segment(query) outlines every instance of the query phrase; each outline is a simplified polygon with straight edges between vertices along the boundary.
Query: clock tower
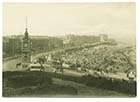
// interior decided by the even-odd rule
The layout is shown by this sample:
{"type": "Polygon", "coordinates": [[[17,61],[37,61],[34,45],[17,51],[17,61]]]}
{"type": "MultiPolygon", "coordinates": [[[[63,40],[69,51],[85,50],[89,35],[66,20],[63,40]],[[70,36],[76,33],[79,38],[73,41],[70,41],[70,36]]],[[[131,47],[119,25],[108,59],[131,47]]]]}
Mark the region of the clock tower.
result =
{"type": "Polygon", "coordinates": [[[26,30],[24,34],[24,36],[22,40],[22,67],[25,68],[31,63],[31,38],[30,40],[28,30],[26,27],[26,30]]]}

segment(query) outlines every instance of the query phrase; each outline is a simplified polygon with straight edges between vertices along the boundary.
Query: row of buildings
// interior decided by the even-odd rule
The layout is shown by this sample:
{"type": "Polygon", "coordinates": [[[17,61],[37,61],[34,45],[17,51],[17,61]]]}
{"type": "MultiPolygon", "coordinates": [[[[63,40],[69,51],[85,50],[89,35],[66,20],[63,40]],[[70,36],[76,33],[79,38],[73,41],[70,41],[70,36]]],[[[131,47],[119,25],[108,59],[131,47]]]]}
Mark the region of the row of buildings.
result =
{"type": "MultiPolygon", "coordinates": [[[[94,36],[80,35],[76,35],[71,34],[61,37],[58,38],[58,37],[39,36],[30,36],[31,44],[32,48],[31,46],[32,53],[39,53],[41,52],[53,50],[53,49],[66,47],[73,46],[80,46],[78,45],[93,43],[101,41],[102,43],[102,41],[106,41],[108,40],[108,36],[104,34],[102,34],[98,36],[94,36]]],[[[21,46],[23,42],[22,42],[24,37],[23,35],[19,35],[17,36],[4,36],[3,39],[3,56],[4,58],[7,57],[18,55],[20,55],[22,52],[22,46],[21,46]]],[[[27,29],[26,28],[25,35],[27,38],[28,33],[27,29]]],[[[26,47],[26,44],[25,45],[26,47]]]]}
{"type": "MultiPolygon", "coordinates": [[[[31,47],[32,53],[38,53],[42,51],[47,51],[51,50],[55,48],[58,48],[63,46],[63,41],[61,39],[54,37],[44,37],[34,36],[29,37],[32,39],[30,39],[31,41],[31,47]]],[[[23,42],[22,42],[23,40],[21,39],[25,36],[16,36],[12,37],[7,36],[3,37],[3,56],[4,58],[7,57],[18,55],[22,53],[22,46],[21,46],[23,42]]],[[[26,44],[25,45],[26,47],[26,44]]]]}

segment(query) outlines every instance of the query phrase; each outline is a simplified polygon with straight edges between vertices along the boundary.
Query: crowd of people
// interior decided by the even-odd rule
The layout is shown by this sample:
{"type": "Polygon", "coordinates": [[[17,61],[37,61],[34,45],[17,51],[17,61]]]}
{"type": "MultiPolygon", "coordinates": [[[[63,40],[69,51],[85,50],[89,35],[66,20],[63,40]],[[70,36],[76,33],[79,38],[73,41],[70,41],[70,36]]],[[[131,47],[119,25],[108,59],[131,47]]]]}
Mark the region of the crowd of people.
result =
{"type": "Polygon", "coordinates": [[[103,71],[107,73],[109,72],[111,73],[122,72],[126,72],[126,71],[135,69],[135,63],[131,63],[136,61],[132,61],[132,57],[136,57],[131,55],[136,52],[133,52],[133,48],[124,48],[122,51],[117,47],[109,45],[101,45],[99,46],[88,48],[83,48],[82,50],[70,51],[62,51],[55,53],[52,54],[52,58],[55,60],[59,60],[59,61],[67,64],[70,65],[71,68],[76,69],[86,70],[86,69],[90,70],[103,71]]]}
{"type": "MultiPolygon", "coordinates": [[[[135,53],[136,55],[135,48],[133,47],[123,47],[111,45],[98,45],[100,46],[89,47],[85,47],[78,49],[63,50],[54,52],[44,57],[45,61],[45,63],[53,62],[52,65],[58,69],[60,68],[63,69],[62,67],[68,68],[74,70],[87,72],[92,73],[96,71],[96,72],[100,72],[100,74],[109,73],[113,73],[115,74],[120,72],[121,73],[136,73],[136,60],[135,53]]],[[[129,76],[131,75],[126,75],[129,76]]]]}

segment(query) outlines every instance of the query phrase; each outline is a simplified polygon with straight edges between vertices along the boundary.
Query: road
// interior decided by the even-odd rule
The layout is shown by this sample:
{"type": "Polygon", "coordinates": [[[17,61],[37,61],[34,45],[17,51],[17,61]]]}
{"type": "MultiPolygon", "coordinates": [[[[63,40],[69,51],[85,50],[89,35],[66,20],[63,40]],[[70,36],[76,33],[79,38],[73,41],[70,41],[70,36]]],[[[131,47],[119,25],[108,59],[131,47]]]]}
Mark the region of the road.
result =
{"type": "MultiPolygon", "coordinates": [[[[16,63],[17,63],[21,62],[21,58],[18,58],[14,59],[6,61],[3,62],[3,71],[18,71],[20,70],[16,68],[16,63]]],[[[128,78],[127,78],[125,73],[119,73],[115,74],[109,73],[110,74],[105,74],[105,77],[109,77],[113,78],[120,79],[128,80],[128,78]]],[[[63,74],[75,76],[81,76],[87,74],[84,72],[80,72],[67,69],[65,69],[63,74]]],[[[49,53],[47,52],[43,53],[41,53],[33,56],[32,59],[35,59],[41,56],[44,56],[49,53]]],[[[54,68],[50,67],[51,68],[46,68],[45,72],[46,71],[49,72],[53,72],[54,70],[54,68]]],[[[136,79],[137,78],[133,79],[136,80],[136,79]]]]}
{"type": "MultiPolygon", "coordinates": [[[[21,60],[21,57],[19,57],[11,60],[3,61],[3,67],[2,65],[3,71],[16,71],[17,69],[16,68],[16,64],[21,62],[22,58],[21,60]]],[[[44,55],[48,54],[48,52],[44,52],[44,53],[37,54],[33,56],[32,55],[32,60],[44,55]]]]}

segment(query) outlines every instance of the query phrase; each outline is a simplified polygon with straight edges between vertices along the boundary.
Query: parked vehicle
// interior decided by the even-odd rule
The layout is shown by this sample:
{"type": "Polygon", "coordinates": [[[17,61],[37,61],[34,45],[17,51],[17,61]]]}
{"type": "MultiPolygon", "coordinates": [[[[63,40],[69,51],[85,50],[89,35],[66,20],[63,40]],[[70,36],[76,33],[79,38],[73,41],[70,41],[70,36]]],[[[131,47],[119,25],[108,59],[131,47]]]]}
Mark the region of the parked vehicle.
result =
{"type": "Polygon", "coordinates": [[[44,71],[44,66],[41,64],[31,64],[29,65],[27,70],[30,71],[44,71]]]}

